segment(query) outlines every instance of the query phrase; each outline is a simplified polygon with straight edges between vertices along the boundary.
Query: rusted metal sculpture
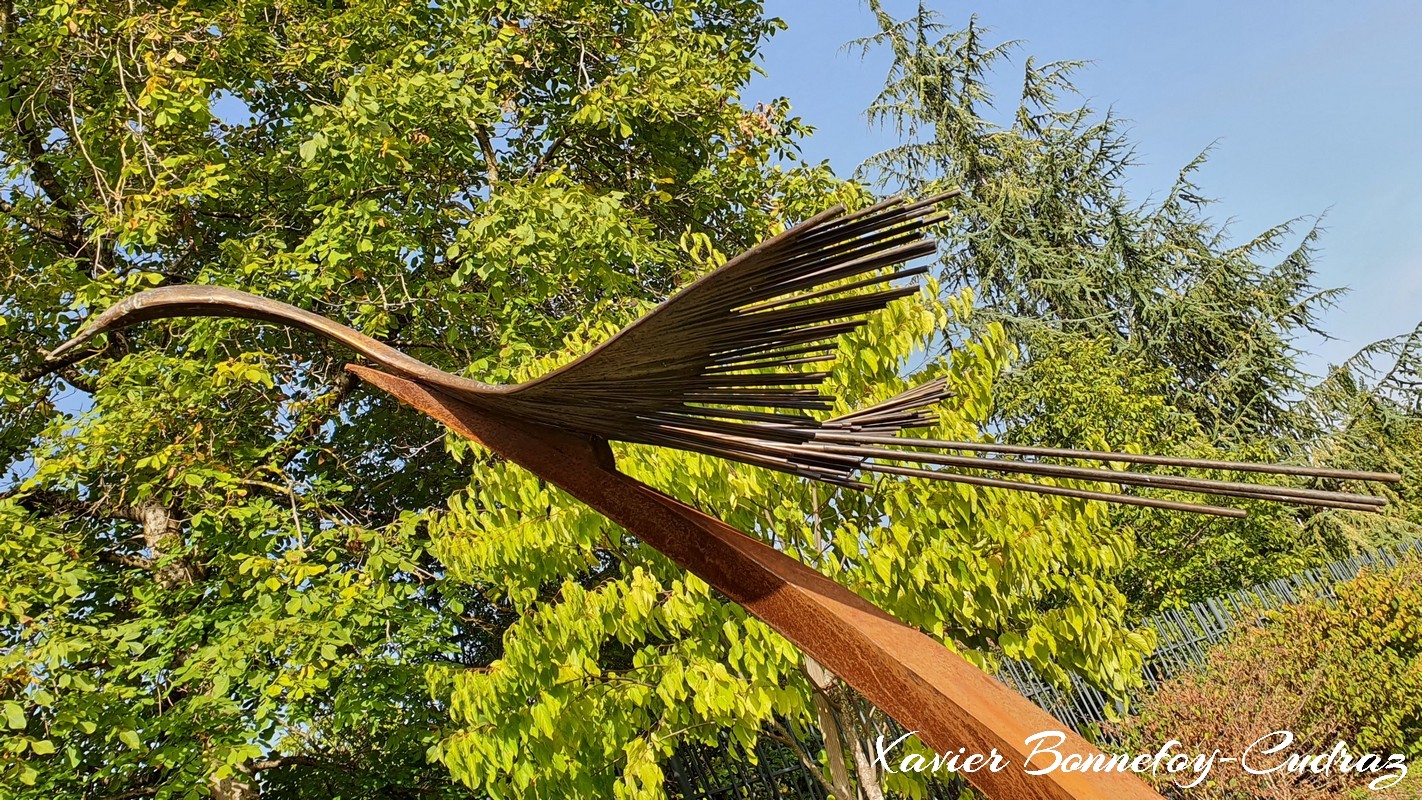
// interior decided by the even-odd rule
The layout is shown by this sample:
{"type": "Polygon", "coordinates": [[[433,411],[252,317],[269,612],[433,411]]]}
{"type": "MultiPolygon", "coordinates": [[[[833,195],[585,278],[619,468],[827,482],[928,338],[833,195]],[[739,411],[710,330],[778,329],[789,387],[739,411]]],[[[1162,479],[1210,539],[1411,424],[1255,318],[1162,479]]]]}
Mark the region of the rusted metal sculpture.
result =
{"type": "Polygon", "coordinates": [[[1031,734],[1055,729],[1068,735],[1057,751],[1091,757],[1099,752],[1044,712],[929,638],[798,561],[616,470],[609,440],[683,448],[846,487],[865,486],[856,476],[868,472],[950,481],[1224,516],[1244,516],[1240,509],[984,476],[993,472],[1371,511],[1386,501],[1368,495],[1063,465],[1001,456],[1051,457],[1357,480],[1399,480],[1387,474],[896,437],[903,430],[932,424],[932,406],[950,391],[942,382],[930,383],[875,406],[824,421],[806,414],[832,405],[815,387],[828,375],[804,367],[833,359],[835,337],[863,323],[863,316],[917,289],[891,283],[926,271],[899,266],[935,249],[921,231],[939,219],[933,211],[950,193],[913,203],[896,198],[852,214],[837,206],[761,244],[692,284],[588,354],[537,379],[511,386],[485,384],[443,372],[345,326],[285,304],[219,287],[182,286],[145,291],[112,306],[47,358],[53,366],[82,356],[79,346],[96,335],[143,320],[192,315],[249,317],[300,327],[343,343],[385,370],[349,365],[363,380],[559,486],[641,538],[763,620],[940,752],[999,753],[1014,766],[965,776],[990,796],[1002,798],[1157,798],[1141,780],[1124,772],[1057,772],[1033,778],[1023,771],[1031,734]],[[941,451],[977,452],[989,455],[948,455],[941,451]]]}

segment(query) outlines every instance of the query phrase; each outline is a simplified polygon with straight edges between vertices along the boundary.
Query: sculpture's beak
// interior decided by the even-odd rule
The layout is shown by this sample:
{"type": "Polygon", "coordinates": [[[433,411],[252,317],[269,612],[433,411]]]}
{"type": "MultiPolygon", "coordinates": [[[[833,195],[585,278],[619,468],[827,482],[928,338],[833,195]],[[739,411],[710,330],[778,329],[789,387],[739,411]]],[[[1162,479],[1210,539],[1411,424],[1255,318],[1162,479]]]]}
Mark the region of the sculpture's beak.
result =
{"type": "Polygon", "coordinates": [[[118,315],[107,311],[89,321],[77,334],[44,355],[44,360],[39,374],[47,374],[87,357],[84,346],[102,334],[122,325],[115,326],[113,322],[118,315]]]}
{"type": "MultiPolygon", "coordinates": [[[[45,365],[52,365],[58,363],[71,362],[77,359],[80,348],[101,334],[107,331],[108,326],[102,324],[91,324],[85,326],[78,334],[47,353],[44,358],[45,365]]],[[[95,323],[101,323],[103,320],[95,320],[95,323]]]]}
{"type": "Polygon", "coordinates": [[[83,344],[92,339],[95,334],[90,333],[87,329],[79,334],[47,353],[44,358],[46,364],[62,361],[65,354],[70,353],[83,344]]]}
{"type": "Polygon", "coordinates": [[[90,318],[77,334],[45,355],[44,366],[46,373],[84,358],[82,347],[103,333],[122,328],[143,318],[138,312],[146,306],[152,304],[148,297],[163,290],[148,290],[120,301],[97,315],[90,318]]]}

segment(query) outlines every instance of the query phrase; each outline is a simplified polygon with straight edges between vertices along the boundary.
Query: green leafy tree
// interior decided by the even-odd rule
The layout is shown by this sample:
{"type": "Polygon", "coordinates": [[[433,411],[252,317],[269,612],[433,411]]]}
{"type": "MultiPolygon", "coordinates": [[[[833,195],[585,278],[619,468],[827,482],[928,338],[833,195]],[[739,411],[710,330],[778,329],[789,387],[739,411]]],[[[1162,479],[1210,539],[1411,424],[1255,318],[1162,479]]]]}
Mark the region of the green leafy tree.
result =
{"type": "MultiPolygon", "coordinates": [[[[1149,443],[1150,452],[1219,459],[1271,460],[1278,457],[1279,449],[1266,439],[1223,450],[1204,436],[1196,419],[1168,403],[1169,371],[1129,354],[1115,353],[1106,339],[1084,338],[1074,347],[1061,347],[1017,365],[1000,383],[995,414],[1012,442],[1063,444],[1101,450],[1134,450],[1138,443],[1149,443]]],[[[1132,616],[1145,616],[1159,608],[1177,606],[1298,572],[1327,559],[1331,537],[1301,535],[1298,509],[1269,502],[1239,501],[1249,514],[1245,520],[1165,513],[1141,508],[1112,508],[1107,524],[1134,535],[1137,541],[1130,563],[1114,580],[1132,601],[1132,616]]],[[[1312,520],[1374,516],[1344,512],[1310,516],[1312,520]]],[[[1234,480],[1239,476],[1222,472],[1199,471],[1198,477],[1234,480]]]]}
{"type": "MultiPolygon", "coordinates": [[[[1402,454],[1415,421],[1414,354],[1399,359],[1384,397],[1358,373],[1372,351],[1363,352],[1333,377],[1318,383],[1302,366],[1301,338],[1322,334],[1318,317],[1339,291],[1314,288],[1313,254],[1320,228],[1291,221],[1239,241],[1207,216],[1211,206],[1194,179],[1206,155],[1187,164],[1159,202],[1133,203],[1124,187],[1134,149],[1118,118],[1078,103],[1070,80],[1081,62],[1023,63],[1021,87],[1012,104],[999,109],[994,77],[1009,61],[1017,42],[994,44],[975,18],[956,28],[926,8],[901,21],[870,0],[881,31],[856,43],[865,49],[885,48],[894,56],[884,89],[869,109],[870,121],[896,129],[903,143],[865,161],[857,175],[885,185],[918,190],[943,183],[965,186],[965,199],[943,223],[940,272],[945,290],[977,289],[980,322],[1003,323],[1019,354],[999,391],[993,431],[1006,442],[1120,450],[1145,441],[1155,453],[1247,460],[1292,461],[1404,473],[1409,479],[1382,518],[1341,510],[1301,511],[1253,503],[1247,521],[1210,520],[1124,508],[1113,512],[1110,524],[1138,532],[1137,552],[1120,582],[1140,614],[1297,572],[1353,548],[1417,535],[1410,499],[1416,466],[1402,454]]],[[[1377,347],[1404,350],[1405,337],[1377,347]]]]}
{"type": "Polygon", "coordinates": [[[1418,482],[1422,473],[1422,379],[1422,326],[1406,333],[1371,344],[1332,369],[1324,379],[1311,388],[1300,404],[1318,432],[1309,445],[1321,458],[1348,468],[1382,469],[1400,474],[1404,479],[1389,492],[1395,504],[1389,514],[1379,516],[1335,515],[1310,520],[1324,536],[1350,546],[1400,543],[1417,537],[1422,525],[1418,482]]]}
{"type": "Polygon", "coordinates": [[[770,170],[800,130],[781,107],[748,109],[735,102],[759,41],[774,28],[755,3],[375,3],[240,2],[164,5],[7,1],[0,5],[4,58],[0,71],[0,327],[3,460],[9,475],[0,498],[0,687],[7,723],[0,774],[7,796],[332,797],[466,794],[425,753],[443,734],[447,696],[431,694],[423,676],[428,664],[487,665],[500,653],[511,606],[446,577],[419,512],[461,490],[472,479],[440,447],[440,429],[358,388],[340,369],[346,355],[307,338],[250,324],[208,321],[146,327],[112,338],[100,357],[30,383],[40,353],[74,331],[85,315],[145,286],[189,282],[239,286],[340,318],[434,363],[499,380],[561,343],[580,320],[656,296],[706,262],[711,236],[743,246],[783,216],[779,197],[823,194],[831,180],[816,170],[770,170]]]}
{"type": "Polygon", "coordinates": [[[1021,88],[1014,107],[998,113],[992,77],[1018,43],[989,44],[989,32],[973,18],[962,28],[951,27],[927,9],[898,21],[872,1],[882,31],[857,43],[889,50],[894,58],[884,89],[869,109],[870,122],[895,127],[904,143],[869,159],[859,169],[864,177],[913,190],[938,181],[968,187],[968,199],[944,225],[942,264],[946,287],[975,286],[984,307],[983,319],[1002,321],[1029,358],[1090,338],[1105,338],[1112,350],[1166,371],[1169,403],[1199,420],[1208,436],[1235,440],[1290,432],[1289,396],[1306,385],[1298,360],[1297,337],[1316,329],[1316,317],[1338,290],[1316,290],[1311,260],[1318,227],[1296,232],[1296,222],[1285,223],[1237,244],[1204,214],[1209,205],[1192,179],[1205,155],[1186,165],[1177,181],[1157,204],[1132,204],[1122,185],[1132,163],[1132,146],[1118,117],[1068,102],[1075,92],[1070,80],[1082,62],[1023,63],[1021,88]],[[1265,260],[1283,249],[1283,256],[1271,264],[1265,260]]]}

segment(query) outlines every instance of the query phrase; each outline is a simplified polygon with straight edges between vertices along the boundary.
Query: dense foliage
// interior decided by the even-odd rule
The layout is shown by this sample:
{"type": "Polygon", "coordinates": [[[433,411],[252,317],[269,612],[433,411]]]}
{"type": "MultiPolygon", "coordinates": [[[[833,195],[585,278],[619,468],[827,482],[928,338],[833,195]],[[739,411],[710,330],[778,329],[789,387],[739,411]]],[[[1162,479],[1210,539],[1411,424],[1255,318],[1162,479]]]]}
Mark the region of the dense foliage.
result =
{"type": "Polygon", "coordinates": [[[358,388],[339,368],[347,355],[289,332],[228,321],[153,325],[111,339],[101,357],[29,385],[21,378],[90,312],[142,287],[191,281],[238,286],[343,319],[441,366],[498,381],[553,349],[585,318],[626,318],[632,305],[706,265],[711,234],[725,247],[744,246],[785,218],[781,198],[820,195],[831,181],[819,171],[769,169],[799,130],[780,108],[744,109],[734,101],[759,40],[773,28],[754,3],[402,3],[246,2],[161,5],[6,1],[2,10],[0,246],[4,463],[13,473],[0,504],[0,664],[7,728],[0,782],[27,796],[251,796],[386,796],[401,792],[462,793],[425,755],[447,722],[442,698],[432,700],[422,672],[429,663],[488,665],[513,614],[505,601],[444,577],[419,510],[442,505],[472,477],[442,451],[440,429],[358,388]]]}
{"type": "MultiPolygon", "coordinates": [[[[1317,600],[1270,613],[1262,626],[1248,629],[1212,653],[1205,667],[1169,682],[1143,704],[1140,715],[1122,729],[1129,741],[1148,749],[1175,738],[1196,752],[1216,750],[1239,757],[1257,740],[1279,730],[1292,732],[1296,738],[1286,750],[1269,756],[1262,752],[1283,740],[1272,739],[1256,747],[1252,768],[1259,770],[1282,764],[1290,753],[1327,754],[1342,740],[1352,754],[1399,754],[1412,761],[1422,754],[1422,561],[1412,555],[1395,568],[1366,573],[1336,587],[1337,601],[1317,600]]],[[[1398,789],[1378,796],[1412,797],[1418,783],[1389,779],[1400,774],[1395,768],[1358,774],[1335,769],[1325,772],[1281,770],[1263,775],[1247,775],[1238,762],[1220,762],[1208,781],[1181,796],[1191,798],[1287,798],[1293,800],[1352,797],[1354,790],[1380,778],[1379,789],[1398,789]]]]}
{"type": "MultiPolygon", "coordinates": [[[[570,359],[724,257],[833,202],[866,205],[872,193],[795,157],[806,130],[783,103],[747,108],[738,97],[774,24],[753,0],[456,0],[449,2],[250,0],[156,4],[0,0],[0,466],[0,784],[7,796],[287,798],[661,796],[664,758],[687,739],[789,737],[847,718],[851,696],[758,622],[579,504],[350,380],[339,348],[265,325],[209,320],[151,324],[109,337],[103,353],[53,375],[35,376],[40,356],[117,298],[151,285],[205,283],[246,288],[350,323],[437,366],[490,381],[516,380],[570,359]]],[[[900,60],[879,112],[933,128],[933,150],[909,146],[873,163],[899,166],[909,189],[961,182],[969,196],[943,228],[943,277],[848,338],[830,383],[845,409],[945,374],[956,391],[930,435],[1336,461],[1412,468],[1418,411],[1405,387],[1408,342],[1371,355],[1400,365],[1377,376],[1351,364],[1308,398],[1307,416],[1285,401],[1303,386],[1290,337],[1313,320],[1307,242],[1275,267],[1259,263],[1287,231],[1232,249],[1202,219],[1185,183],[1158,209],[1130,209],[1119,190],[1122,142],[1112,123],[1052,105],[1066,72],[1030,66],[1020,120],[1000,129],[979,118],[987,51],[976,25],[933,41],[886,17],[884,41],[900,60]],[[1286,445],[1286,431],[1305,431],[1303,450],[1286,445]]],[[[1144,608],[1305,563],[1330,548],[1414,531],[1410,507],[1378,525],[1269,510],[1245,526],[1112,511],[1094,504],[955,486],[884,480],[870,493],[839,492],[711,459],[629,446],[617,452],[625,469],[794,554],[983,665],[1003,654],[1119,689],[1131,679],[1150,640],[1128,631],[1128,597],[1144,608]]],[[[823,779],[841,796],[880,791],[853,728],[827,744],[823,779]]],[[[887,786],[912,795],[914,775],[887,786]]]]}
{"type": "Polygon", "coordinates": [[[1195,181],[1206,154],[1183,167],[1176,182],[1157,202],[1135,203],[1125,189],[1134,151],[1122,120],[1079,101],[1070,79],[1082,63],[1021,61],[1021,82],[1013,104],[1004,108],[995,81],[1010,63],[1017,42],[996,43],[974,17],[962,28],[946,24],[930,9],[897,21],[871,0],[882,30],[857,44],[894,54],[884,90],[869,109],[870,119],[898,130],[904,143],[867,160],[858,175],[889,187],[918,190],[940,181],[970,187],[965,200],[943,227],[940,265],[944,289],[976,288],[980,302],[979,322],[1003,324],[1020,355],[1000,392],[993,423],[1003,439],[1021,443],[1116,449],[1147,441],[1152,451],[1185,456],[1333,464],[1405,474],[1392,510],[1382,518],[1341,511],[1304,512],[1255,505],[1247,522],[1218,522],[1119,508],[1112,523],[1138,533],[1139,551],[1122,582],[1138,614],[1209,597],[1227,589],[1282,577],[1349,547],[1416,536],[1417,449],[1403,445],[1419,424],[1416,369],[1419,340],[1416,333],[1373,347],[1319,382],[1303,369],[1307,339],[1323,333],[1318,317],[1340,290],[1314,287],[1314,250],[1320,228],[1288,222],[1242,240],[1211,218],[1212,205],[1195,181]]]}
{"type": "MultiPolygon", "coordinates": [[[[817,718],[814,685],[784,640],[573,500],[505,463],[481,463],[479,483],[452,498],[449,512],[430,515],[440,555],[454,574],[505,601],[521,616],[505,635],[503,657],[485,671],[451,670],[452,710],[462,729],[439,747],[453,773],[492,793],[526,797],[558,794],[636,796],[662,784],[659,762],[686,736],[713,742],[721,731],[748,746],[766,725],[786,737],[817,718]],[[574,578],[589,569],[601,570],[595,583],[574,578]]],[[[1130,541],[1106,526],[1103,508],[1011,492],[981,492],[964,486],[885,482],[868,494],[832,490],[793,478],[675,452],[630,447],[621,454],[625,470],[790,551],[904,620],[947,640],[981,663],[995,651],[1032,661],[1050,674],[1077,671],[1118,687],[1137,671],[1148,639],[1125,630],[1124,597],[1104,577],[1130,555],[1130,541]]],[[[1000,328],[961,345],[951,363],[916,365],[924,343],[968,316],[966,300],[942,305],[928,295],[896,304],[844,344],[851,354],[834,367],[833,386],[846,403],[881,399],[903,388],[901,373],[923,380],[945,369],[958,394],[942,407],[938,437],[979,436],[990,409],[993,379],[1006,365],[1007,350],[1000,328]]],[[[893,776],[907,792],[918,776],[893,776]]],[[[847,698],[831,695],[845,719],[847,698]]],[[[845,747],[864,746],[859,735],[845,747]]]]}

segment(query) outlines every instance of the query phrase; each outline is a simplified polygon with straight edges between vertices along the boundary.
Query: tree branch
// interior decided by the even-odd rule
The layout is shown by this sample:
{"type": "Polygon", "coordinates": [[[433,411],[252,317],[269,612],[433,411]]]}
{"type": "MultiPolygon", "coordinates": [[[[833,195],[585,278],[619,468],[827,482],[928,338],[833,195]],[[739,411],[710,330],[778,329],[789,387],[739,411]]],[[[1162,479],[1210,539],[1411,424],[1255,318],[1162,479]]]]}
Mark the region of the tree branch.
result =
{"type": "Polygon", "coordinates": [[[16,498],[18,504],[29,512],[36,513],[45,510],[60,514],[66,514],[98,520],[111,520],[120,519],[132,521],[141,521],[135,509],[102,501],[84,501],[75,499],[47,489],[39,489],[22,492],[17,489],[0,495],[0,499],[16,498]]]}
{"type": "Polygon", "coordinates": [[[152,559],[128,554],[115,553],[110,551],[101,551],[96,555],[100,560],[106,562],[147,571],[152,569],[154,563],[152,559]]]}
{"type": "Polygon", "coordinates": [[[21,215],[13,203],[7,200],[0,199],[0,212],[11,217],[34,231],[43,237],[72,250],[82,246],[82,242],[78,242],[59,231],[55,230],[36,220],[21,215]]]}
{"type": "Polygon", "coordinates": [[[547,147],[537,160],[530,170],[530,176],[536,176],[542,172],[548,165],[551,158],[562,146],[567,141],[568,137],[568,133],[563,133],[556,137],[547,147]]]}
{"type": "MultiPolygon", "coordinates": [[[[74,258],[88,263],[91,275],[95,276],[112,268],[116,254],[107,250],[98,238],[86,243],[80,207],[71,194],[65,190],[58,173],[48,161],[44,132],[34,124],[39,117],[21,101],[19,84],[14,84],[7,99],[14,107],[14,129],[23,148],[29,172],[34,182],[61,215],[61,231],[49,233],[51,238],[66,244],[74,258]]],[[[12,3],[5,2],[0,27],[8,38],[15,32],[15,18],[12,3]]]]}
{"type": "MultiPolygon", "coordinates": [[[[97,354],[97,351],[80,348],[71,351],[60,359],[42,361],[38,366],[23,372],[19,376],[20,380],[27,383],[32,383],[52,373],[60,373],[62,378],[73,364],[97,354]]],[[[73,385],[83,389],[78,383],[73,385]]]]}
{"type": "Polygon", "coordinates": [[[103,501],[82,501],[48,490],[34,490],[27,492],[13,492],[0,495],[0,499],[16,496],[20,506],[34,513],[43,508],[59,514],[67,514],[100,520],[127,520],[141,524],[144,545],[153,555],[149,558],[106,551],[97,552],[96,557],[106,562],[149,571],[160,585],[166,588],[193,584],[205,574],[204,568],[184,556],[167,557],[176,546],[181,543],[181,527],[172,510],[156,500],[150,500],[134,507],[103,501]]]}
{"type": "Polygon", "coordinates": [[[307,439],[315,435],[334,415],[342,401],[353,391],[357,384],[355,377],[349,372],[343,371],[332,382],[330,390],[312,400],[308,408],[308,416],[300,421],[287,436],[272,447],[270,454],[271,463],[280,466],[287,464],[301,452],[307,439]]]}
{"type": "Polygon", "coordinates": [[[131,790],[113,795],[108,795],[97,799],[99,800],[135,800],[138,798],[151,797],[157,794],[160,787],[148,787],[131,790]]]}
{"type": "Polygon", "coordinates": [[[499,173],[497,155],[490,138],[488,129],[481,125],[475,127],[474,131],[486,163],[486,175],[491,188],[499,182],[499,173]]]}
{"type": "Polygon", "coordinates": [[[97,384],[87,378],[77,369],[71,366],[57,371],[61,378],[75,387],[84,392],[91,395],[96,393],[97,389],[97,384]]]}
{"type": "Polygon", "coordinates": [[[251,760],[235,766],[237,770],[249,776],[259,772],[296,766],[303,766],[317,769],[341,772],[352,772],[351,767],[332,761],[319,759],[309,755],[293,754],[257,760],[251,760]]]}
{"type": "MultiPolygon", "coordinates": [[[[42,139],[32,125],[20,114],[16,118],[18,132],[22,142],[25,146],[31,172],[36,184],[57,208],[70,215],[74,213],[74,205],[63,189],[53,168],[44,158],[48,155],[43,145],[42,139]]],[[[69,223],[75,222],[70,218],[69,223]]]]}
{"type": "Polygon", "coordinates": [[[774,719],[768,734],[774,739],[779,741],[793,751],[803,768],[821,787],[829,796],[838,797],[844,792],[824,777],[820,765],[811,759],[802,746],[778,719],[774,719]]]}

